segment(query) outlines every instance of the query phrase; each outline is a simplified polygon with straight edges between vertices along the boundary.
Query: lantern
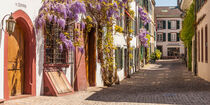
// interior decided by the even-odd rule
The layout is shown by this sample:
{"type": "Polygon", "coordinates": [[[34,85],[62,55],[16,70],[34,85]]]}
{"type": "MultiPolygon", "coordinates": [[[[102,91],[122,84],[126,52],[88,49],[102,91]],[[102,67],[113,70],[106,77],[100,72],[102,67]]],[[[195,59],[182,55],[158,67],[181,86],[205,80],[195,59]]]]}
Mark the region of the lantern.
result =
{"type": "Polygon", "coordinates": [[[12,35],[13,31],[14,33],[16,23],[13,17],[12,18],[12,13],[7,21],[6,19],[6,29],[9,35],[12,35]]]}

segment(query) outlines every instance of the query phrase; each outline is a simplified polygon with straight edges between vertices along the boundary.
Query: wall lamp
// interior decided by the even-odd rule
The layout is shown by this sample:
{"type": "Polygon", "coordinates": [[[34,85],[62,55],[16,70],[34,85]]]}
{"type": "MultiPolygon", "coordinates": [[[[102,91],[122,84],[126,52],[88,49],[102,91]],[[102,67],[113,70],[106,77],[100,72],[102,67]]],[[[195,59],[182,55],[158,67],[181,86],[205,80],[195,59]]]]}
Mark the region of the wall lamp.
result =
{"type": "Polygon", "coordinates": [[[15,29],[16,22],[13,17],[12,14],[13,13],[9,14],[8,14],[4,16],[1,22],[0,31],[0,42],[1,44],[2,33],[2,29],[5,33],[4,27],[3,29],[4,20],[8,15],[9,17],[6,21],[6,30],[10,36],[11,36],[15,29]]]}

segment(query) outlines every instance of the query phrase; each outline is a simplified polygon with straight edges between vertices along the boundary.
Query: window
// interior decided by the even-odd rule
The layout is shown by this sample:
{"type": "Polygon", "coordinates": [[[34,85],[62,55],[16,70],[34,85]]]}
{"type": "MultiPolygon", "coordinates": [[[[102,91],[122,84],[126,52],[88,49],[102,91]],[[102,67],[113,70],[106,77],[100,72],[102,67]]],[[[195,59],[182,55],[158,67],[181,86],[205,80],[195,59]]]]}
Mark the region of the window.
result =
{"type": "Polygon", "coordinates": [[[180,21],[178,19],[176,22],[176,29],[180,29],[180,21]]]}
{"type": "Polygon", "coordinates": [[[199,11],[204,4],[207,0],[196,0],[196,11],[199,11]]]}
{"type": "MultiPolygon", "coordinates": [[[[50,24],[52,23],[47,23],[45,29],[48,34],[49,34],[51,35],[46,35],[45,40],[45,64],[49,65],[47,66],[61,65],[70,64],[72,61],[67,58],[72,57],[73,57],[73,51],[71,52],[67,50],[63,44],[63,51],[61,51],[59,46],[61,46],[54,40],[56,40],[60,37],[61,29],[60,31],[57,25],[50,24]],[[51,37],[52,36],[54,37],[51,37]]],[[[69,28],[69,32],[72,33],[73,33],[73,28],[72,26],[68,26],[69,28]]]]}
{"type": "Polygon", "coordinates": [[[198,62],[200,62],[200,31],[198,31],[198,38],[197,42],[198,44],[197,43],[198,47],[198,62]]]}
{"type": "Polygon", "coordinates": [[[166,21],[164,20],[159,20],[157,21],[158,25],[158,29],[166,29],[166,21]]]}
{"type": "MultiPolygon", "coordinates": [[[[135,54],[134,56],[135,51],[136,50],[132,50],[131,49],[130,54],[134,55],[131,57],[130,58],[130,66],[133,66],[134,64],[134,58],[135,54]]],[[[129,54],[129,56],[130,56],[130,55],[129,54]]]]}
{"type": "Polygon", "coordinates": [[[121,47],[116,47],[118,48],[115,50],[115,61],[117,69],[122,69],[123,67],[123,49],[119,48],[121,47]]]}
{"type": "Polygon", "coordinates": [[[149,7],[148,2],[148,0],[143,0],[143,4],[146,10],[148,11],[149,7]]]}
{"type": "Polygon", "coordinates": [[[204,49],[203,42],[204,44],[203,39],[203,27],[201,30],[201,59],[202,63],[204,59],[203,59],[204,57],[203,52],[204,54],[204,49]]]}
{"type": "Polygon", "coordinates": [[[168,29],[176,29],[177,24],[175,20],[169,20],[168,23],[168,29]]]}
{"type": "Polygon", "coordinates": [[[208,26],[206,24],[205,29],[205,62],[208,63],[208,26]]]}
{"type": "Polygon", "coordinates": [[[180,48],[169,48],[167,49],[168,53],[168,56],[179,56],[180,54],[180,48]]]}
{"type": "Polygon", "coordinates": [[[120,9],[119,17],[120,15],[120,17],[117,21],[117,25],[121,27],[123,27],[123,9],[120,9]]]}
{"type": "Polygon", "coordinates": [[[180,41],[180,33],[177,33],[177,42],[180,41]]]}
{"type": "Polygon", "coordinates": [[[176,37],[177,39],[176,33],[171,33],[171,41],[175,42],[176,41],[177,41],[176,37]]]}
{"type": "Polygon", "coordinates": [[[163,33],[158,33],[157,37],[157,41],[162,42],[163,40],[163,33]]]}
{"type": "Polygon", "coordinates": [[[177,37],[176,33],[168,33],[168,40],[169,42],[172,41],[174,42],[177,41],[177,37]]]}

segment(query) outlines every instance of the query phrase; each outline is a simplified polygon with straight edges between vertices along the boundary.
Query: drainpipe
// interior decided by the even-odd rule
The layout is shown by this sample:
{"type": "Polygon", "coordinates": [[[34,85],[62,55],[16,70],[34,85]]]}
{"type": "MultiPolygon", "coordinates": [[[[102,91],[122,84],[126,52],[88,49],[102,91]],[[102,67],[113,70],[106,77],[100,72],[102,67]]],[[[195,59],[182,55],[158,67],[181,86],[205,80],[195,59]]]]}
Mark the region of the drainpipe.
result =
{"type": "Polygon", "coordinates": [[[195,46],[194,53],[195,53],[194,56],[194,75],[197,76],[197,69],[198,71],[197,64],[197,26],[196,22],[197,20],[196,9],[197,5],[196,0],[193,0],[194,4],[195,3],[194,7],[194,11],[195,23],[195,34],[194,32],[195,36],[195,41],[194,46],[195,44],[194,48],[195,46]]]}

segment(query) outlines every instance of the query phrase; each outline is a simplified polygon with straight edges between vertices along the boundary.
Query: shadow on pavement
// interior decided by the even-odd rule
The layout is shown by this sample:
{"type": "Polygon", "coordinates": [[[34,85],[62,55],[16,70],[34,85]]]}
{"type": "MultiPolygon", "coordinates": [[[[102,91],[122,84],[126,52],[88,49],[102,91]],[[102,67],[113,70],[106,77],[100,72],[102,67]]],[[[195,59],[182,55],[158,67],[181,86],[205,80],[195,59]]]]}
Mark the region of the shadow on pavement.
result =
{"type": "Polygon", "coordinates": [[[210,97],[210,83],[192,75],[192,73],[187,71],[184,64],[180,64],[182,63],[178,61],[166,61],[162,60],[164,61],[159,61],[155,64],[151,66],[151,68],[140,70],[132,75],[131,78],[126,79],[122,81],[120,85],[115,85],[111,87],[105,88],[104,88],[100,91],[95,92],[95,93],[86,99],[87,100],[95,101],[112,102],[122,102],[143,103],[147,103],[172,104],[182,104],[180,105],[188,104],[192,105],[193,104],[197,105],[196,104],[204,102],[203,104],[209,103],[210,105],[210,99],[207,98],[210,97]]]}

